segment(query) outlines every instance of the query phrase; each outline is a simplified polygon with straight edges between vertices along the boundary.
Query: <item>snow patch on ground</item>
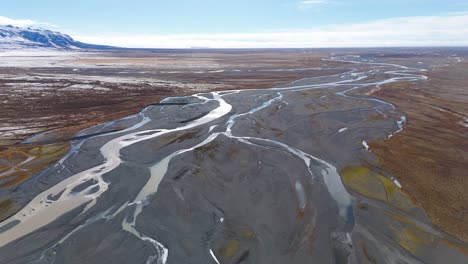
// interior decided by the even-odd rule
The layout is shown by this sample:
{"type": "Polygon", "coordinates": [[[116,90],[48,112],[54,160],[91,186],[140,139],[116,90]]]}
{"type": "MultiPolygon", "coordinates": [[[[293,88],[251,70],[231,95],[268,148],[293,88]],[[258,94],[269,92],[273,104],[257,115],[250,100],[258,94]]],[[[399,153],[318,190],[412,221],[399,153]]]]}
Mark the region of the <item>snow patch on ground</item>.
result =
{"type": "Polygon", "coordinates": [[[467,128],[468,128],[468,118],[464,118],[459,122],[457,123],[464,127],[467,128]]]}
{"type": "Polygon", "coordinates": [[[402,130],[403,132],[404,126],[407,122],[407,120],[406,116],[401,116],[399,120],[398,119],[397,124],[398,130],[391,134],[387,137],[387,140],[391,138],[395,135],[401,132],[402,130]]]}
{"type": "Polygon", "coordinates": [[[341,133],[349,129],[346,127],[339,129],[338,133],[341,133]]]}
{"type": "Polygon", "coordinates": [[[398,180],[394,178],[393,181],[395,184],[396,185],[400,188],[402,188],[402,186],[398,180]]]}
{"type": "Polygon", "coordinates": [[[368,145],[367,141],[363,140],[362,143],[362,145],[367,149],[365,150],[370,151],[369,149],[369,145],[368,145]]]}
{"type": "Polygon", "coordinates": [[[91,89],[95,90],[106,91],[110,91],[111,89],[103,87],[93,85],[89,84],[76,84],[69,86],[64,89],[71,90],[91,90],[91,89]]]}

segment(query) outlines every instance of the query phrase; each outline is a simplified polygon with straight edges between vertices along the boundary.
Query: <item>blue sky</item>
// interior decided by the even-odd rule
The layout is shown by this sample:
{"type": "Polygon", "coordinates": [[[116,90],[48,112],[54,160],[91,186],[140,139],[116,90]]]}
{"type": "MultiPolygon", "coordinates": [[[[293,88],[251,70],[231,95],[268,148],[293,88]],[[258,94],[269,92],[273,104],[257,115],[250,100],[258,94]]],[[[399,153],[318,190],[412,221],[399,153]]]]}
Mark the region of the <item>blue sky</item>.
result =
{"type": "MultiPolygon", "coordinates": [[[[309,37],[315,32],[324,33],[331,30],[342,32],[342,28],[352,25],[371,25],[384,22],[389,21],[396,19],[433,18],[433,22],[445,24],[449,18],[458,17],[450,23],[468,22],[465,18],[468,13],[468,0],[397,0],[389,1],[353,0],[237,0],[233,1],[211,0],[180,0],[176,1],[162,0],[88,0],[74,1],[52,0],[14,0],[1,3],[0,16],[15,20],[27,20],[39,25],[54,25],[52,29],[64,32],[83,40],[123,46],[139,46],[136,40],[126,41],[125,38],[140,38],[143,46],[148,45],[158,46],[158,36],[165,39],[159,42],[170,46],[173,40],[166,39],[171,37],[187,43],[188,33],[196,38],[212,38],[212,42],[195,41],[183,45],[209,44],[216,46],[215,39],[230,34],[227,39],[234,38],[232,34],[243,35],[235,41],[225,42],[221,45],[237,45],[247,35],[251,46],[254,34],[269,34],[302,32],[309,37]],[[146,37],[151,37],[156,43],[143,43],[146,37]],[[434,21],[438,19],[445,21],[434,21]]],[[[460,43],[449,36],[451,43],[460,43]]],[[[407,21],[397,21],[403,26],[407,21]]],[[[271,43],[276,42],[269,38],[266,42],[271,43]]],[[[413,25],[420,31],[421,25],[413,25]]],[[[333,46],[340,42],[334,39],[333,46]]],[[[304,46],[312,44],[305,41],[304,46]]],[[[292,46],[302,44],[294,42],[292,46]]],[[[409,43],[407,38],[402,40],[409,43]]],[[[446,25],[449,29],[453,25],[446,25]]],[[[325,40],[331,36],[324,36],[325,40]]]]}

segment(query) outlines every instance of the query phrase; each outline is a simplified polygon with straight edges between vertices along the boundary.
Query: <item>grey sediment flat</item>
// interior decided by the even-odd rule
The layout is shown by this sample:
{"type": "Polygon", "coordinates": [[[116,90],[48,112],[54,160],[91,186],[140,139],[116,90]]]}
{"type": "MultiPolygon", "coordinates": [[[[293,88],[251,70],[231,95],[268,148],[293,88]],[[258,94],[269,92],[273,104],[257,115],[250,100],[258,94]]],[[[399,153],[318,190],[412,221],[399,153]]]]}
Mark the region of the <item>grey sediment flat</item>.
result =
{"type": "Polygon", "coordinates": [[[388,82],[423,80],[419,70],[385,64],[356,64],[345,74],[305,79],[270,89],[216,92],[180,98],[168,98],[159,103],[147,106],[140,114],[94,127],[79,133],[70,154],[58,163],[25,182],[15,192],[16,202],[25,208],[0,224],[0,263],[371,263],[370,258],[377,263],[442,263],[467,263],[466,255],[443,243],[437,244],[437,250],[421,249],[411,253],[399,245],[391,230],[406,228],[390,216],[389,212],[402,215],[436,238],[459,243],[431,226],[423,211],[403,212],[386,204],[346,190],[337,172],[349,165],[362,165],[363,160],[374,160],[363,142],[384,139],[399,129],[397,122],[403,114],[391,104],[359,94],[356,90],[388,82]],[[47,219],[52,215],[58,215],[40,224],[36,220],[47,219]],[[386,118],[370,118],[375,113],[386,118]],[[368,250],[361,250],[364,243],[368,250]]]}

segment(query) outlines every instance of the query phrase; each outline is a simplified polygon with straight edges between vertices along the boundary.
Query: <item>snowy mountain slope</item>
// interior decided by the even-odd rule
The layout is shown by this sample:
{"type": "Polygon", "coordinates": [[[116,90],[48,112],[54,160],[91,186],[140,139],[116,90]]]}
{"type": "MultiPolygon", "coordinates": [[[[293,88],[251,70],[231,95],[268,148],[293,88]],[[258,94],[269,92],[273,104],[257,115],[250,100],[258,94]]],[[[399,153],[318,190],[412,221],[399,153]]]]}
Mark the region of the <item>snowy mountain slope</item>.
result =
{"type": "Polygon", "coordinates": [[[43,49],[65,50],[88,49],[109,49],[114,47],[107,46],[88,44],[76,41],[68,35],[45,29],[35,28],[27,27],[29,28],[24,28],[8,25],[0,25],[0,50],[7,50],[30,49],[40,48],[43,49]]]}

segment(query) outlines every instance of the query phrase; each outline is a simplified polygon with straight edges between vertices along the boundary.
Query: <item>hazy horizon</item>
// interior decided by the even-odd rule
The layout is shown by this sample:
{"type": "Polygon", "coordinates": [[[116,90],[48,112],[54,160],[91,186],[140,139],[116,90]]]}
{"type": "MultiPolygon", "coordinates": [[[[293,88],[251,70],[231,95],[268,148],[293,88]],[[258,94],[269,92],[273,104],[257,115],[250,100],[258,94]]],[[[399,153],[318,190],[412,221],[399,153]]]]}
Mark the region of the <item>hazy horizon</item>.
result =
{"type": "Polygon", "coordinates": [[[122,1],[113,1],[107,0],[97,3],[87,0],[76,3],[63,3],[57,0],[39,2],[29,1],[21,1],[3,4],[0,16],[0,25],[39,26],[67,34],[82,42],[132,48],[188,48],[195,47],[218,48],[336,48],[381,47],[468,46],[468,3],[464,1],[423,1],[419,0],[403,1],[386,1],[375,3],[367,0],[347,1],[317,0],[259,1],[251,2],[242,0],[234,3],[220,3],[212,0],[200,2],[188,0],[171,3],[160,1],[141,1],[137,5],[122,1]]]}

